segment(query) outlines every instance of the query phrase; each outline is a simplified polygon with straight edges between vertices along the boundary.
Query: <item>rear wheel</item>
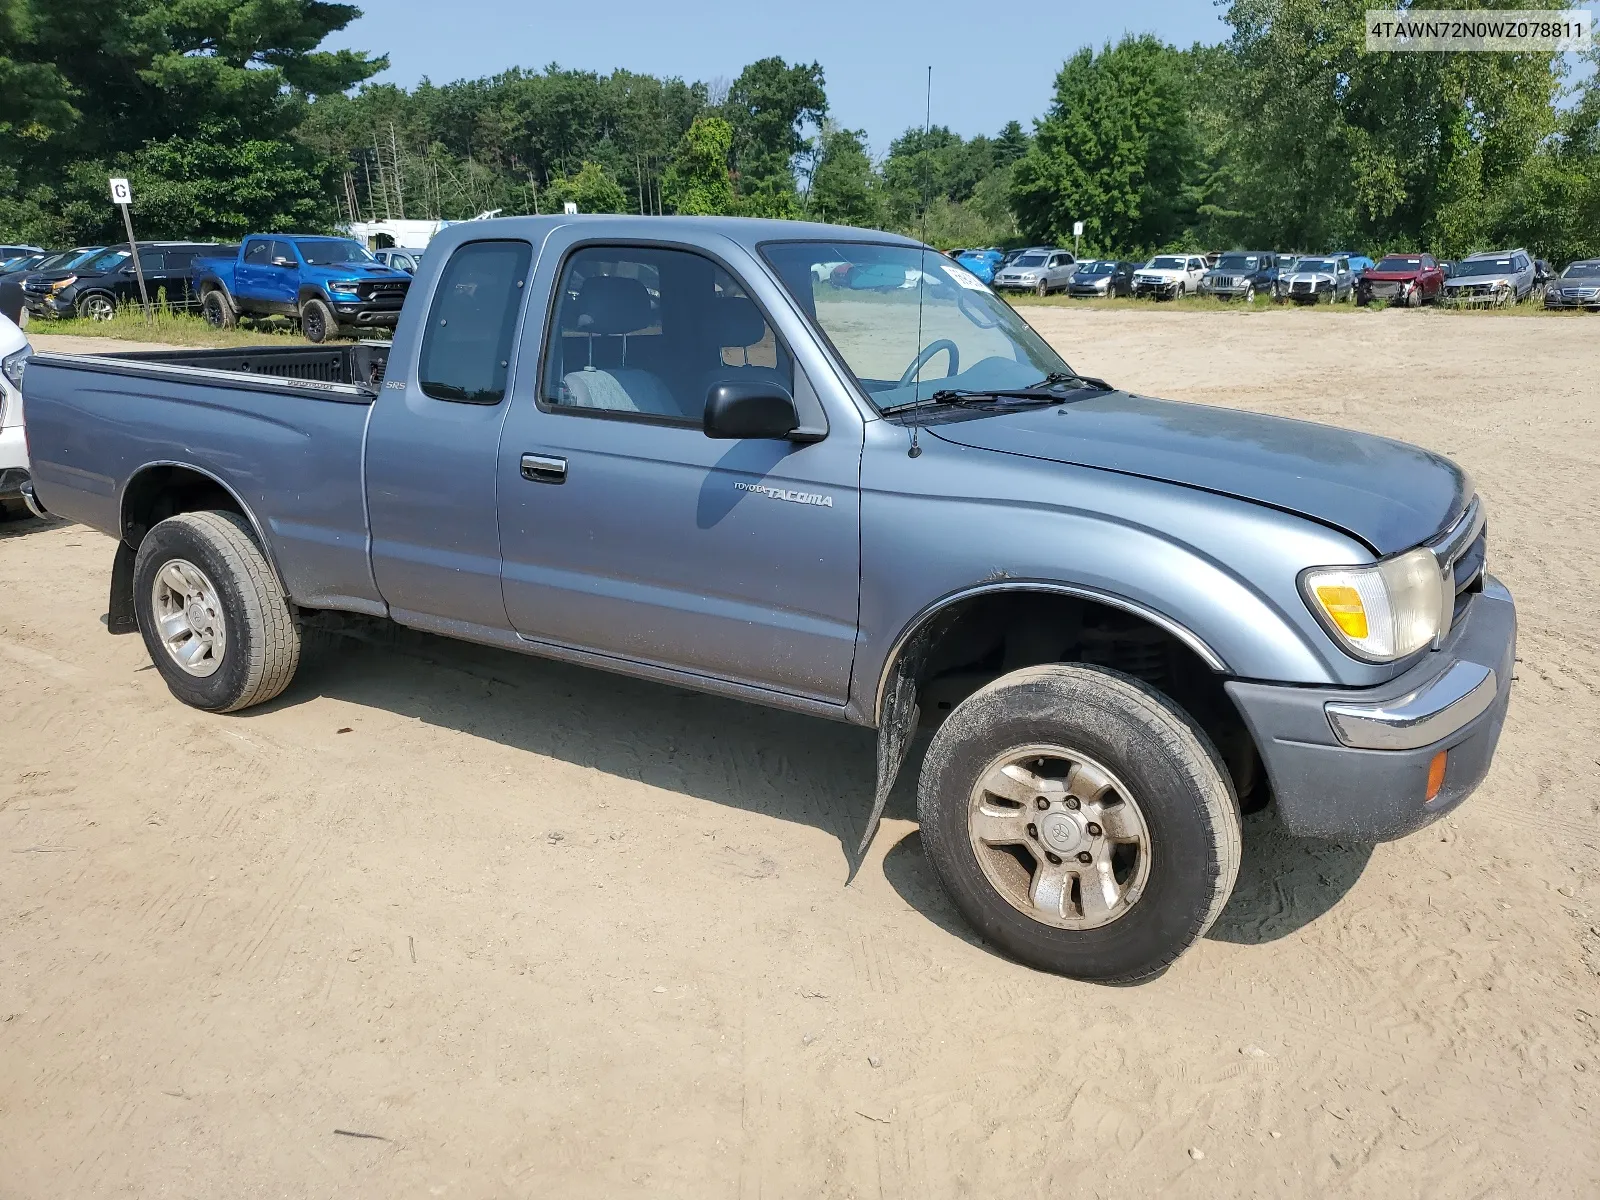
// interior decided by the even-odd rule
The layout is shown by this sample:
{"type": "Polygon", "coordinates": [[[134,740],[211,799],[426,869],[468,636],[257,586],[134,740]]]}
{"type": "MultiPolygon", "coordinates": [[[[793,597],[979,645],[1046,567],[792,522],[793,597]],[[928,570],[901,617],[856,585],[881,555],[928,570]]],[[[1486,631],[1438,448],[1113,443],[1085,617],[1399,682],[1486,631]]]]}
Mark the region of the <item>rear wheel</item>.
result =
{"type": "Polygon", "coordinates": [[[936,872],[957,906],[983,937],[1026,963],[1073,977],[1106,982],[1133,982],[1159,973],[1202,936],[1220,914],[1236,879],[1242,842],[1237,801],[1216,751],[1196,724],[1159,694],[1130,677],[1097,667],[1058,664],[1025,669],[997,679],[957,707],[932,739],[918,787],[922,838],[936,872]]]}
{"type": "Polygon", "coordinates": [[[134,601],[139,628],[153,663],[175,696],[190,706],[213,712],[232,712],[269,700],[282,692],[296,674],[301,648],[300,631],[274,573],[243,518],[228,511],[202,511],[170,517],[151,529],[139,546],[134,566],[134,601]]]}
{"type": "Polygon", "coordinates": [[[320,299],[308,299],[301,305],[300,314],[301,332],[308,341],[320,344],[335,334],[337,324],[329,307],[320,299]]]}
{"type": "Polygon", "coordinates": [[[202,316],[211,327],[224,330],[233,328],[237,321],[237,315],[228,296],[219,289],[214,288],[203,295],[201,303],[202,316]]]}

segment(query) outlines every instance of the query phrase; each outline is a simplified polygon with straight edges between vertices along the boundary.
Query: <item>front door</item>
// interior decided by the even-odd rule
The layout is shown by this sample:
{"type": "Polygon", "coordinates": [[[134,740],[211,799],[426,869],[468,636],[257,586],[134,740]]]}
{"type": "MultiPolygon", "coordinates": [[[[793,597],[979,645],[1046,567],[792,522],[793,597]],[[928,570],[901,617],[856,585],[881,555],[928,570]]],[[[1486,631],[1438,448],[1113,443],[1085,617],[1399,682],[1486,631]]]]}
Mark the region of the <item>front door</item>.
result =
{"type": "Polygon", "coordinates": [[[830,429],[823,405],[763,306],[729,269],[697,251],[659,244],[583,245],[569,226],[568,245],[547,245],[537,271],[536,296],[550,297],[544,358],[535,377],[517,385],[500,446],[499,501],[505,605],[514,629],[528,638],[837,703],[847,699],[856,632],[858,592],[858,495],[862,426],[837,414],[830,429]],[[707,390],[722,382],[746,382],[791,390],[805,422],[827,432],[821,441],[712,440],[701,429],[707,390]]]}

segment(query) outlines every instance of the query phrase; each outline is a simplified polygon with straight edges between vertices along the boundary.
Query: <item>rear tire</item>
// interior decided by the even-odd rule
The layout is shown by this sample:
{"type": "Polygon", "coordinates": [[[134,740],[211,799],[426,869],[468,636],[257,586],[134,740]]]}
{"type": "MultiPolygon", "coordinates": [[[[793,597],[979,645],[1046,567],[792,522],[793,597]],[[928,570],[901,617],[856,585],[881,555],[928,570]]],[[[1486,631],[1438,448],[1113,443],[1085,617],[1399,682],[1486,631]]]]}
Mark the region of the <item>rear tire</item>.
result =
{"type": "Polygon", "coordinates": [[[234,328],[237,323],[237,314],[228,296],[220,289],[214,288],[203,295],[201,303],[202,316],[213,329],[226,330],[234,328]]]}
{"type": "Polygon", "coordinates": [[[337,331],[337,323],[328,305],[318,299],[308,299],[302,305],[300,311],[301,332],[306,339],[315,344],[322,344],[337,331]]]}
{"type": "Polygon", "coordinates": [[[984,938],[1025,963],[1071,977],[1111,983],[1133,983],[1160,973],[1206,932],[1221,912],[1235,883],[1241,854],[1240,815],[1231,782],[1214,747],[1193,720],[1157,692],[1127,675],[1097,667],[1055,664],[1019,670],[992,682],[958,706],[933,737],[922,771],[918,799],[923,842],[937,875],[956,905],[984,938]],[[998,780],[1002,789],[1017,784],[1015,798],[988,785],[998,780]]]}
{"type": "Polygon", "coordinates": [[[176,515],[155,525],[140,544],[134,565],[134,599],[138,625],[153,663],[179,701],[210,712],[232,712],[265,702],[280,694],[293,679],[301,654],[301,633],[277,578],[243,517],[230,511],[204,511],[176,515]]]}

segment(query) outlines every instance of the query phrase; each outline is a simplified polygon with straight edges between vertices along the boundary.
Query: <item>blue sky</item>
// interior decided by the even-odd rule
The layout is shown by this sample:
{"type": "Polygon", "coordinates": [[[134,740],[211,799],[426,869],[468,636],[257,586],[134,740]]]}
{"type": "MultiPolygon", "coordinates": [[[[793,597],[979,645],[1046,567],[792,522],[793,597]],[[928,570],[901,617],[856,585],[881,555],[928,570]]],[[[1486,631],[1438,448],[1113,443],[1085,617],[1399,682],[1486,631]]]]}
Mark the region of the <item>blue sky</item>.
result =
{"type": "Polygon", "coordinates": [[[768,5],[730,0],[587,0],[533,5],[521,0],[359,0],[367,13],[329,43],[389,54],[392,67],[381,79],[409,87],[425,76],[437,83],[488,75],[512,66],[535,68],[551,63],[605,72],[617,67],[689,80],[732,79],[747,62],[771,55],[824,65],[833,117],[848,127],[865,129],[877,154],[909,126],[922,124],[926,68],[934,67],[932,119],[965,135],[996,132],[1009,118],[1028,123],[1048,105],[1054,75],[1066,57],[1085,44],[1099,45],[1129,32],[1152,32],[1175,45],[1220,41],[1227,30],[1210,0],[1121,0],[1117,3],[983,3],[972,0],[794,0],[768,5]]]}

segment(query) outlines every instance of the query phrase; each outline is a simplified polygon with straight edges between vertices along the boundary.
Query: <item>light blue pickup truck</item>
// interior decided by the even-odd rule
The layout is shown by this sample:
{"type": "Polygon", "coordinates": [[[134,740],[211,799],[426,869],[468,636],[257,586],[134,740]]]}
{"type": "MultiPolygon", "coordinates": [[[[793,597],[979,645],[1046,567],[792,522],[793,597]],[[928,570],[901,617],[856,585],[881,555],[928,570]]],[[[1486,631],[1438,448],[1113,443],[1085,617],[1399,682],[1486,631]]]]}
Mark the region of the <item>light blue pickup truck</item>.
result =
{"type": "Polygon", "coordinates": [[[1128,982],[1160,972],[1207,930],[1227,901],[1241,857],[1241,813],[1274,805],[1285,828],[1304,835],[1379,841],[1413,832],[1459,804],[1485,777],[1508,704],[1516,632],[1512,597],[1485,569],[1486,510],[1460,468],[1420,448],[1323,426],[1152,399],[1079,374],[980,281],[933,250],[894,235],[782,221],[591,216],[499,219],[449,227],[432,245],[406,300],[393,344],[83,357],[37,354],[23,376],[33,459],[29,502],[114,536],[109,628],[139,633],[174,696],[206,711],[232,712],[277,696],[294,678],[305,632],[353,614],[876,728],[879,766],[862,849],[919,725],[931,730],[918,790],[923,842],[954,902],[987,940],[1024,961],[1080,978],[1128,982]]]}

